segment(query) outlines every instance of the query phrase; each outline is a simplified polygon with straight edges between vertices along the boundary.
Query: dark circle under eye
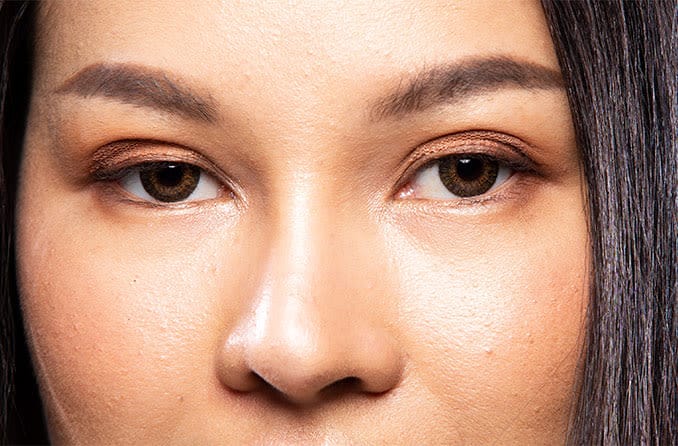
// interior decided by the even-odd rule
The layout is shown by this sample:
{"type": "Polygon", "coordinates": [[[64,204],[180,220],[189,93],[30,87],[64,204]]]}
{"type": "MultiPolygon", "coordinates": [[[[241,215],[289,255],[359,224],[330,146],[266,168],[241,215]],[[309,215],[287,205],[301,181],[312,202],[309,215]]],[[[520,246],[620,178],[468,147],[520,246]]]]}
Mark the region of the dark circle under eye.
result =
{"type": "Polygon", "coordinates": [[[455,195],[461,197],[470,197],[484,194],[492,188],[496,181],[499,170],[499,165],[498,161],[479,156],[467,155],[469,156],[450,156],[443,158],[438,161],[439,176],[441,181],[448,190],[455,195]]]}
{"type": "Polygon", "coordinates": [[[141,168],[139,173],[141,182],[146,192],[155,199],[162,202],[174,202],[181,201],[189,197],[194,191],[198,185],[200,178],[200,169],[196,166],[184,163],[161,162],[159,163],[152,163],[141,168]]]}

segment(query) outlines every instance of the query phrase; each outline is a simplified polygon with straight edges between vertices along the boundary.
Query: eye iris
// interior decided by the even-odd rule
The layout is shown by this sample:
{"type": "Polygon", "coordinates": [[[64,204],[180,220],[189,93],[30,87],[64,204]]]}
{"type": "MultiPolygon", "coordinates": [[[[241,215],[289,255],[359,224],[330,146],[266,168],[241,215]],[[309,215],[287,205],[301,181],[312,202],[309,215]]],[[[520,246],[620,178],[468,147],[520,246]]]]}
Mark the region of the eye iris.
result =
{"type": "Polygon", "coordinates": [[[499,163],[479,156],[449,156],[438,161],[439,175],[441,181],[450,192],[460,197],[468,197],[480,195],[491,189],[497,178],[499,170],[499,163]]]}
{"type": "Polygon", "coordinates": [[[154,163],[140,170],[140,177],[142,185],[148,194],[159,201],[166,202],[174,202],[183,200],[189,197],[197,187],[200,177],[200,169],[195,166],[183,163],[154,163]]]}

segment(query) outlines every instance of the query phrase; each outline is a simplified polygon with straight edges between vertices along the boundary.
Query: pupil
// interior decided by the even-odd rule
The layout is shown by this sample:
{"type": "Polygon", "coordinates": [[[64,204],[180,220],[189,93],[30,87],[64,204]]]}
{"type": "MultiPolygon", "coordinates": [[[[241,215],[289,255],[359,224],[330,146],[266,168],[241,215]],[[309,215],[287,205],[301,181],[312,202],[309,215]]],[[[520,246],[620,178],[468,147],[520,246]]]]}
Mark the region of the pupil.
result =
{"type": "Polygon", "coordinates": [[[169,165],[161,169],[159,169],[156,174],[156,178],[158,183],[162,186],[167,187],[175,187],[180,184],[185,174],[185,172],[182,166],[174,165],[169,165]]]}
{"type": "Polygon", "coordinates": [[[480,176],[481,177],[484,171],[484,161],[480,159],[474,158],[462,158],[457,160],[456,166],[457,174],[462,180],[469,181],[477,180],[480,176]]]}

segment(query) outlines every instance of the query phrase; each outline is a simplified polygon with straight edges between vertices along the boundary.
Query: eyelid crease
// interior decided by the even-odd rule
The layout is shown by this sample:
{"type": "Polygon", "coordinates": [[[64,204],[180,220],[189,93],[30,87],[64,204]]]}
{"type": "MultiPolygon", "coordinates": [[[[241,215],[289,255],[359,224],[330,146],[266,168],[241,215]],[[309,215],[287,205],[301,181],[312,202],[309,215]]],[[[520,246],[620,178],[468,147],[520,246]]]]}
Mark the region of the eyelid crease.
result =
{"type": "Polygon", "coordinates": [[[438,137],[420,145],[406,157],[402,163],[403,167],[399,169],[392,196],[396,196],[402,187],[423,167],[429,165],[446,156],[463,155],[477,155],[497,160],[514,170],[521,172],[526,172],[539,177],[542,165],[527,155],[531,146],[518,138],[501,133],[483,130],[473,130],[460,133],[438,137]],[[513,153],[517,159],[511,159],[503,154],[507,149],[513,153]],[[473,148],[473,150],[459,150],[465,148],[473,148]]]}
{"type": "Polygon", "coordinates": [[[446,135],[432,140],[421,145],[425,148],[422,151],[417,149],[407,157],[406,162],[409,164],[415,163],[422,158],[430,155],[444,153],[440,156],[468,153],[483,153],[481,152],[468,151],[450,152],[449,148],[468,146],[472,144],[475,146],[483,146],[500,144],[508,148],[525,161],[538,167],[538,164],[528,156],[524,150],[528,145],[520,139],[505,134],[489,131],[480,130],[476,131],[469,131],[452,135],[446,135]]]}
{"type": "Polygon", "coordinates": [[[96,182],[103,182],[118,181],[126,175],[137,171],[144,165],[151,165],[155,163],[182,163],[194,165],[199,168],[205,173],[213,177],[244,205],[244,197],[237,185],[212,161],[198,153],[182,146],[162,141],[150,140],[124,140],[110,143],[99,148],[94,152],[89,168],[89,177],[96,182]],[[152,150],[140,151],[145,148],[162,147],[162,151],[152,150]]]}
{"type": "Polygon", "coordinates": [[[147,162],[155,162],[166,161],[183,162],[197,165],[200,167],[205,164],[208,164],[207,169],[210,169],[212,163],[206,160],[201,156],[185,149],[179,146],[163,142],[151,140],[132,140],[128,141],[118,141],[104,145],[96,150],[93,154],[89,169],[90,174],[96,178],[100,175],[122,170],[132,165],[147,162]],[[162,154],[156,153],[139,153],[142,148],[162,146],[164,150],[162,154]]]}

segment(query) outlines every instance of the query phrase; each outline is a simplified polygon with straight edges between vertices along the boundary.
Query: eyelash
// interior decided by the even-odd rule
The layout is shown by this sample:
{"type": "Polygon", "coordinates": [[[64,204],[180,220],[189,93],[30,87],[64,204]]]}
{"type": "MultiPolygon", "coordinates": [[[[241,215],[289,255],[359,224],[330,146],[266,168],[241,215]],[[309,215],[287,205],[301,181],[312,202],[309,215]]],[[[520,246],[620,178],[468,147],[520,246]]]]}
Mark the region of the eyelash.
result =
{"type": "MultiPolygon", "coordinates": [[[[473,131],[460,134],[448,135],[431,141],[419,147],[406,161],[407,167],[397,183],[393,196],[396,201],[434,201],[444,206],[462,207],[486,204],[511,198],[511,191],[493,191],[500,188],[518,174],[522,178],[538,176],[538,166],[520,148],[514,137],[485,131],[473,131]],[[493,183],[487,191],[473,196],[454,196],[449,199],[441,199],[412,196],[417,192],[412,189],[412,183],[427,169],[434,168],[450,158],[472,158],[496,164],[502,169],[510,169],[509,173],[498,186],[493,183]]],[[[155,207],[171,207],[191,205],[219,198],[225,195],[234,196],[233,189],[229,183],[220,179],[223,175],[213,174],[218,169],[202,167],[210,162],[199,162],[195,156],[159,156],[154,159],[132,157],[122,162],[123,167],[114,167],[116,155],[140,144],[139,142],[125,142],[113,150],[114,156],[107,160],[97,162],[91,171],[93,181],[107,186],[108,191],[114,193],[125,201],[155,207]],[[132,185],[137,187],[144,182],[140,179],[143,173],[169,166],[177,166],[192,172],[198,172],[198,182],[205,180],[212,183],[216,194],[212,197],[188,200],[199,185],[192,190],[187,197],[174,201],[163,201],[152,197],[144,184],[140,193],[131,192],[132,185]]]]}
{"type": "MultiPolygon", "coordinates": [[[[472,131],[463,134],[449,135],[434,140],[419,147],[407,160],[407,167],[396,185],[394,198],[399,201],[432,201],[447,207],[464,207],[489,204],[495,202],[511,199],[514,195],[515,190],[504,190],[504,185],[516,176],[518,181],[533,177],[540,177],[539,166],[519,147],[525,145],[515,138],[502,134],[485,131],[472,131]],[[412,185],[427,169],[436,168],[441,162],[451,159],[463,159],[470,158],[496,163],[500,169],[510,169],[510,174],[497,185],[493,183],[488,190],[480,194],[466,197],[460,196],[444,199],[417,197],[412,185]]],[[[438,179],[443,189],[442,179],[438,179]]]]}
{"type": "Polygon", "coordinates": [[[207,160],[203,160],[199,154],[187,153],[184,148],[177,151],[175,147],[153,141],[125,141],[104,146],[100,151],[104,154],[95,158],[95,162],[90,170],[92,181],[102,187],[104,192],[114,199],[133,204],[158,208],[170,208],[190,206],[204,202],[217,200],[224,197],[233,198],[235,194],[229,181],[224,180],[218,169],[207,160]],[[186,186],[178,183],[187,178],[196,181],[192,188],[190,184],[188,194],[178,199],[164,200],[153,197],[144,182],[150,180],[157,183],[158,179],[177,183],[165,187],[170,188],[186,186]],[[167,148],[162,155],[148,155],[125,157],[125,154],[145,145],[153,146],[160,143],[167,148]],[[191,198],[197,193],[202,196],[191,198]],[[175,155],[166,153],[175,151],[175,155]],[[165,177],[161,172],[165,169],[165,177]],[[205,192],[212,196],[206,197],[205,192]]]}

